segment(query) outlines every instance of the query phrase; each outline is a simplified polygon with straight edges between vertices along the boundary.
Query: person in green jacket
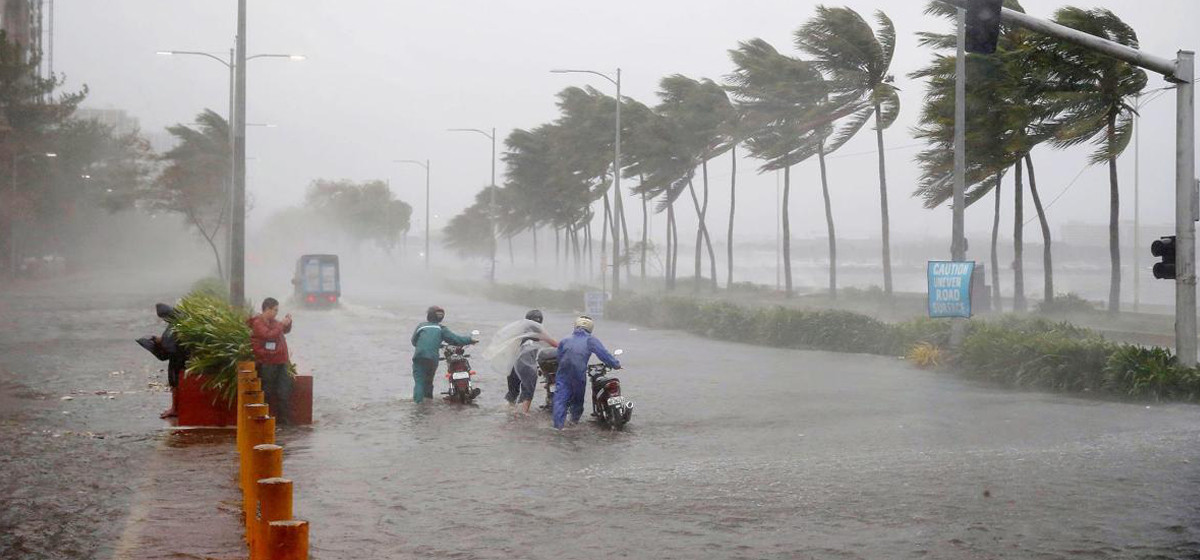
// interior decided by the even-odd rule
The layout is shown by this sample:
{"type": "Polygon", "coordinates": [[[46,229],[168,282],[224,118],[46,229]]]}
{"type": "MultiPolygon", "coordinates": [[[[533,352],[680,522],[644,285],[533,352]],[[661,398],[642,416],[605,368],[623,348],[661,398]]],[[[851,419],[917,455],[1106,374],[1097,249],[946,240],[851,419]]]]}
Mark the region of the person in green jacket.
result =
{"type": "Polygon", "coordinates": [[[438,306],[430,306],[427,311],[427,321],[418,325],[410,340],[415,349],[413,356],[413,373],[414,381],[413,400],[418,403],[433,396],[433,382],[438,365],[439,351],[442,343],[461,346],[478,342],[470,337],[459,335],[440,324],[445,315],[444,309],[438,306]]]}

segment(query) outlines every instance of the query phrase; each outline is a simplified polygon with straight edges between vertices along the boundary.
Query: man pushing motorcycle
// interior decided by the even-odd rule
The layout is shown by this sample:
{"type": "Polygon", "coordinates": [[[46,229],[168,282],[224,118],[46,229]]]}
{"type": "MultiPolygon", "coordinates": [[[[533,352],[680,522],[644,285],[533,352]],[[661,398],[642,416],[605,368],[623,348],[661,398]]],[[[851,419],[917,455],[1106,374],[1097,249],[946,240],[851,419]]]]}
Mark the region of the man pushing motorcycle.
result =
{"type": "Polygon", "coordinates": [[[590,357],[594,354],[605,364],[615,369],[621,369],[620,362],[604,346],[599,339],[592,336],[595,324],[593,318],[586,316],[581,316],[576,319],[572,335],[559,341],[558,350],[558,369],[556,373],[553,415],[553,426],[560,430],[564,427],[569,411],[572,425],[577,423],[582,416],[587,382],[587,367],[590,357]]]}
{"type": "Polygon", "coordinates": [[[438,306],[430,306],[427,311],[426,321],[418,325],[411,338],[414,351],[412,360],[414,382],[413,399],[416,404],[433,397],[433,381],[438,365],[438,353],[443,342],[453,345],[463,346],[476,343],[475,339],[457,334],[441,324],[446,311],[438,306]]]}

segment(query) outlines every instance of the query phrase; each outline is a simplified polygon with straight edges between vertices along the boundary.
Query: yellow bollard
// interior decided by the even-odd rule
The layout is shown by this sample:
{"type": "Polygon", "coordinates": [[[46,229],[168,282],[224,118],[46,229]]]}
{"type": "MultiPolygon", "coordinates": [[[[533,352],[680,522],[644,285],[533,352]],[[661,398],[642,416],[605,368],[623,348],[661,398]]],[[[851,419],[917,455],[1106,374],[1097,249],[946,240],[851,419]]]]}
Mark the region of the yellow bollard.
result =
{"type": "Polygon", "coordinates": [[[244,403],[239,411],[239,417],[240,427],[238,441],[238,452],[240,456],[247,455],[249,447],[246,444],[245,434],[246,420],[251,417],[256,416],[265,416],[269,415],[266,408],[251,408],[252,406],[257,407],[266,407],[265,400],[265,394],[261,391],[248,391],[242,397],[244,403]]]}
{"type": "Polygon", "coordinates": [[[267,560],[308,560],[308,551],[309,529],[308,522],[301,520],[289,520],[285,521],[274,521],[269,523],[268,549],[267,560]]]}
{"type": "Polygon", "coordinates": [[[256,378],[257,376],[256,363],[252,361],[242,361],[237,363],[237,369],[239,373],[244,371],[252,373],[256,378]]]}
{"type": "MultiPolygon", "coordinates": [[[[251,449],[256,446],[264,444],[274,444],[275,419],[271,417],[260,416],[247,419],[247,426],[246,445],[251,449]]],[[[245,519],[249,520],[253,519],[254,513],[256,486],[252,477],[252,453],[246,453],[243,457],[241,475],[241,479],[244,498],[243,502],[245,519]]],[[[246,534],[247,540],[249,540],[249,534],[246,534]]],[[[248,521],[246,527],[250,526],[248,521]]]]}
{"type": "Polygon", "coordinates": [[[269,406],[262,403],[263,396],[261,392],[249,394],[246,398],[259,401],[243,406],[243,425],[241,443],[239,450],[239,467],[238,472],[239,480],[238,485],[244,492],[248,481],[248,472],[251,450],[254,445],[262,443],[273,443],[273,441],[259,441],[255,443],[250,443],[249,434],[251,430],[250,421],[253,417],[269,417],[269,406]]]}
{"type": "Polygon", "coordinates": [[[237,415],[237,449],[240,454],[242,449],[243,437],[242,431],[243,421],[243,406],[248,403],[245,399],[245,393],[253,391],[261,391],[261,380],[250,377],[242,378],[244,372],[239,372],[237,400],[235,411],[237,415]]]}
{"type": "Polygon", "coordinates": [[[255,523],[255,529],[251,543],[251,560],[266,560],[268,556],[268,549],[269,527],[271,522],[290,520],[293,514],[293,484],[291,480],[277,476],[270,478],[265,478],[257,480],[258,514],[255,523]]]}
{"type": "Polygon", "coordinates": [[[254,490],[253,492],[244,492],[244,506],[247,540],[251,543],[252,551],[258,534],[257,507],[257,492],[259,480],[276,478],[282,476],[282,447],[272,444],[263,444],[253,447],[251,454],[251,460],[247,482],[254,490]]]}

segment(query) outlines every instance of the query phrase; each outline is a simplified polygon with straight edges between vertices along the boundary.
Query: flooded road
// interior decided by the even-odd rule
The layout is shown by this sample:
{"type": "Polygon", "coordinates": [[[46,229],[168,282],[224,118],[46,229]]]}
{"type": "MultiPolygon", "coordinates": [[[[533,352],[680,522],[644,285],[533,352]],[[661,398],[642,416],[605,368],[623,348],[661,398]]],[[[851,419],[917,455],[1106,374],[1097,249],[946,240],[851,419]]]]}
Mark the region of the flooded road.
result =
{"type": "MultiPolygon", "coordinates": [[[[638,558],[1174,558],[1200,556],[1200,448],[1200,408],[1116,403],[999,390],[912,368],[896,359],[756,348],[601,320],[596,333],[610,349],[624,348],[622,385],[637,407],[626,432],[608,432],[589,422],[561,434],[549,428],[548,414],[513,420],[503,400],[504,379],[494,374],[481,375],[479,406],[411,402],[408,336],[429,302],[448,308],[447,325],[461,333],[479,327],[484,337],[526,310],[474,299],[409,292],[400,297],[353,303],[332,312],[297,311],[293,346],[296,360],[316,375],[316,427],[284,433],[287,474],[297,481],[297,510],[313,522],[313,554],[322,558],[388,557],[495,558],[625,557],[638,558]]],[[[549,313],[546,325],[559,336],[569,331],[571,315],[549,313]]]]}
{"type": "MultiPolygon", "coordinates": [[[[996,389],[913,368],[896,359],[751,347],[601,320],[595,332],[610,349],[623,348],[623,390],[637,403],[632,421],[625,432],[608,432],[589,422],[562,433],[550,429],[548,414],[514,420],[503,400],[504,379],[475,360],[483,393],[475,406],[411,402],[410,333],[431,302],[448,308],[446,324],[461,333],[478,327],[486,337],[526,309],[467,297],[400,290],[352,300],[333,312],[283,308],[297,319],[288,343],[301,370],[315,375],[315,426],[281,430],[285,475],[295,481],[295,514],[312,522],[312,558],[922,558],[1200,558],[1200,406],[1116,403],[996,389]]],[[[218,434],[169,435],[157,417],[167,398],[153,387],[161,365],[130,340],[155,331],[152,296],[66,297],[35,292],[0,296],[0,502],[0,558],[239,558],[232,446],[218,434]]],[[[568,333],[572,315],[551,312],[546,325],[558,336],[568,333]]]]}

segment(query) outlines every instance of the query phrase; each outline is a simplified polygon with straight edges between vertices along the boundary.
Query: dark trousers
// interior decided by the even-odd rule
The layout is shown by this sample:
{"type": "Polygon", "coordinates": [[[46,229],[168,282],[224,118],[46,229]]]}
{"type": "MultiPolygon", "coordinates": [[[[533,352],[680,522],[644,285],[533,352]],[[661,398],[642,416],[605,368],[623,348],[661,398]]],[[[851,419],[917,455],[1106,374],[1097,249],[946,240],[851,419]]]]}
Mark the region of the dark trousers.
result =
{"type": "Polygon", "coordinates": [[[288,373],[286,364],[257,364],[258,373],[261,380],[265,399],[269,407],[270,414],[276,418],[277,423],[289,424],[290,400],[292,389],[292,378],[288,373]]]}
{"type": "Polygon", "coordinates": [[[504,398],[511,404],[515,404],[520,395],[521,381],[514,368],[507,377],[507,392],[504,398]]]}

